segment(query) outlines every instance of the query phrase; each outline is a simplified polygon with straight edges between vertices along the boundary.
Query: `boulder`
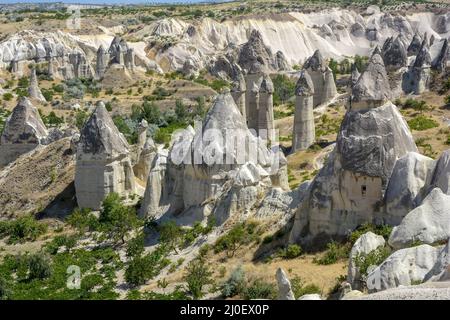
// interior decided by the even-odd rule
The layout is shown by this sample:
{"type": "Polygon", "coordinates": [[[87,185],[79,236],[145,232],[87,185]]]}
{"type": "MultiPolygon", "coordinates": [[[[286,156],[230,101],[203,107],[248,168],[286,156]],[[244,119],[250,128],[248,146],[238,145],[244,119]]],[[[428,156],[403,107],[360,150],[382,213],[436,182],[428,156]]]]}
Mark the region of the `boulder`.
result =
{"type": "Polygon", "coordinates": [[[389,239],[389,244],[396,249],[408,247],[416,241],[420,241],[421,243],[432,244],[439,241],[450,239],[450,196],[443,193],[439,188],[434,188],[423,201],[422,204],[407,214],[398,226],[394,227],[389,239]]]}
{"type": "Polygon", "coordinates": [[[437,247],[433,247],[429,245],[426,244],[414,247],[402,249],[395,252],[391,255],[380,265],[369,273],[367,281],[367,285],[369,292],[373,292],[380,291],[401,286],[406,286],[432,280],[437,280],[436,276],[445,275],[449,266],[449,245],[437,247]]]}
{"type": "Polygon", "coordinates": [[[286,274],[283,269],[279,268],[278,268],[276,272],[276,276],[278,287],[278,300],[295,300],[294,293],[293,293],[291,288],[291,284],[286,274]]]}
{"type": "Polygon", "coordinates": [[[26,153],[34,149],[43,143],[48,135],[48,132],[37,110],[27,98],[21,97],[17,105],[13,110],[11,114],[6,120],[4,129],[0,138],[0,168],[15,160],[21,155],[26,153]]]}
{"type": "Polygon", "coordinates": [[[405,155],[396,161],[386,191],[384,200],[386,211],[386,217],[383,222],[392,225],[398,225],[406,214],[421,204],[428,191],[435,165],[435,160],[414,152],[410,152],[405,155]]]}
{"type": "Polygon", "coordinates": [[[134,176],[129,151],[129,147],[127,141],[114,124],[113,121],[103,103],[100,103],[85,124],[80,133],[80,140],[77,146],[75,177],[75,185],[77,201],[80,208],[89,208],[97,210],[101,207],[101,204],[108,194],[113,192],[117,193],[121,196],[127,196],[135,192],[135,187],[134,176]]]}
{"type": "Polygon", "coordinates": [[[355,260],[360,255],[366,255],[380,247],[382,247],[385,245],[385,241],[383,237],[375,234],[371,232],[367,232],[357,239],[352,248],[349,256],[348,273],[347,280],[351,285],[353,289],[361,290],[364,286],[362,285],[361,280],[363,280],[359,269],[356,265],[355,260]]]}

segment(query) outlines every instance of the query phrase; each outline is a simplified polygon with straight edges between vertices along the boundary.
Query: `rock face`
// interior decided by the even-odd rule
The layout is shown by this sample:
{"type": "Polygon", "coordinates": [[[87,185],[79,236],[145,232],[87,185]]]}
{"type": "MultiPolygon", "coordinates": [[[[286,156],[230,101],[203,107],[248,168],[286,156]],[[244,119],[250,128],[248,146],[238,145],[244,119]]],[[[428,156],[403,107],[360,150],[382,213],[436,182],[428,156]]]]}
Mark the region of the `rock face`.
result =
{"type": "Polygon", "coordinates": [[[247,43],[244,44],[240,50],[238,58],[238,63],[240,67],[248,72],[250,72],[256,68],[262,68],[263,71],[268,71],[273,68],[273,61],[272,52],[269,47],[265,45],[260,32],[254,29],[251,33],[247,43]]]}
{"type": "Polygon", "coordinates": [[[361,75],[352,89],[352,93],[350,103],[350,110],[363,110],[377,107],[383,104],[392,97],[389,81],[382,57],[375,52],[370,59],[365,71],[361,75]]]}
{"type": "Polygon", "coordinates": [[[410,152],[398,160],[395,164],[385,195],[386,217],[383,222],[392,225],[398,225],[406,214],[413,209],[420,205],[427,193],[430,185],[435,164],[434,160],[414,152],[410,152]]]}
{"type": "Polygon", "coordinates": [[[411,42],[407,49],[407,55],[410,56],[415,56],[419,53],[421,46],[422,41],[420,36],[417,34],[416,33],[413,37],[411,42]]]}
{"type": "Polygon", "coordinates": [[[97,51],[96,66],[96,71],[97,77],[101,79],[104,75],[109,63],[109,55],[108,53],[103,46],[101,44],[97,51]]]}
{"type": "Polygon", "coordinates": [[[129,70],[133,70],[135,65],[135,58],[134,49],[130,48],[125,40],[118,36],[116,36],[112,41],[108,50],[109,59],[109,65],[114,64],[118,64],[124,66],[129,70]]]}
{"type": "Polygon", "coordinates": [[[447,66],[447,62],[450,56],[449,51],[448,39],[444,39],[442,42],[442,45],[438,56],[432,61],[431,68],[439,72],[443,72],[444,71],[446,66],[447,66]]]}
{"type": "Polygon", "coordinates": [[[70,70],[66,66],[65,77],[69,79],[73,77],[80,78],[86,78],[86,79],[94,77],[95,73],[92,67],[88,62],[85,53],[80,50],[79,51],[75,51],[69,54],[70,70]]]}
{"type": "Polygon", "coordinates": [[[436,167],[434,171],[432,179],[430,184],[432,188],[440,188],[445,194],[450,195],[450,150],[447,150],[442,153],[436,164],[436,167]]]}
{"type": "Polygon", "coordinates": [[[379,266],[369,273],[367,283],[369,292],[374,292],[397,287],[401,285],[404,286],[410,285],[416,282],[422,282],[431,280],[435,281],[444,277],[447,271],[449,264],[449,245],[438,247],[433,247],[427,244],[409,248],[403,249],[396,251],[391,255],[379,266]]]}
{"type": "Polygon", "coordinates": [[[429,86],[430,76],[431,61],[431,57],[428,48],[427,39],[422,41],[421,47],[417,55],[413,65],[409,68],[408,72],[404,73],[403,78],[402,84],[402,88],[405,93],[409,93],[420,94],[427,90],[429,86]]]}
{"type": "Polygon", "coordinates": [[[286,71],[290,70],[290,68],[285,56],[282,51],[277,51],[275,57],[275,68],[279,71],[286,71]]]}
{"type": "Polygon", "coordinates": [[[276,277],[278,286],[278,300],[295,300],[295,298],[291,288],[291,284],[286,274],[283,269],[279,268],[278,268],[276,273],[276,277]]]}
{"type": "Polygon", "coordinates": [[[364,111],[347,111],[338,134],[336,147],[321,170],[311,184],[309,195],[298,208],[291,234],[290,241],[307,241],[323,235],[330,236],[343,236],[358,226],[366,222],[374,222],[383,218],[382,205],[383,195],[397,159],[412,151],[417,152],[417,147],[406,123],[397,109],[392,103],[388,102],[384,106],[364,111]]]}
{"type": "Polygon", "coordinates": [[[304,66],[304,70],[308,73],[311,78],[314,88],[313,103],[314,107],[327,102],[331,100],[337,93],[336,87],[331,69],[328,67],[319,50],[316,50],[312,56],[305,62],[304,66]]]}
{"type": "Polygon", "coordinates": [[[231,90],[231,94],[243,117],[246,119],[246,98],[245,100],[247,88],[246,90],[246,84],[244,76],[242,73],[239,73],[237,77],[234,81],[231,90]]]}
{"type": "Polygon", "coordinates": [[[407,51],[402,42],[399,35],[395,39],[392,37],[388,38],[385,42],[382,49],[383,59],[386,69],[391,70],[397,70],[407,65],[407,51]]]}
{"type": "Polygon", "coordinates": [[[389,244],[395,248],[403,248],[409,246],[415,241],[420,241],[421,243],[432,244],[438,241],[446,240],[450,238],[450,196],[443,193],[439,188],[434,188],[424,200],[422,204],[407,214],[399,226],[394,227],[389,239],[389,244]]]}
{"type": "Polygon", "coordinates": [[[274,89],[272,81],[268,74],[264,74],[262,80],[260,87],[259,98],[258,123],[258,134],[264,139],[274,140],[274,126],[273,103],[273,95],[274,89]]]}
{"type": "Polygon", "coordinates": [[[15,108],[13,109],[12,113],[6,121],[4,129],[0,139],[0,168],[15,160],[21,155],[26,153],[34,149],[43,143],[48,134],[47,130],[37,110],[26,97],[22,97],[15,108]]]}
{"type": "Polygon", "coordinates": [[[39,87],[35,69],[34,67],[31,69],[30,82],[28,90],[28,96],[32,99],[36,100],[40,102],[46,102],[46,100],[41,91],[39,87]]]}
{"type": "Polygon", "coordinates": [[[382,247],[385,245],[385,241],[383,237],[375,234],[371,232],[367,232],[357,239],[351,250],[349,258],[348,272],[347,281],[351,284],[351,288],[358,290],[360,290],[364,287],[360,281],[362,280],[359,268],[356,266],[355,261],[359,255],[366,255],[380,247],[382,247]]]}
{"type": "Polygon", "coordinates": [[[350,87],[353,88],[356,84],[361,74],[360,73],[355,64],[352,65],[350,84],[350,87]]]}
{"type": "Polygon", "coordinates": [[[115,192],[122,196],[126,196],[135,192],[135,187],[133,171],[129,154],[129,146],[123,135],[117,129],[103,103],[100,103],[82,129],[80,140],[77,147],[75,179],[75,185],[77,201],[80,208],[90,208],[96,210],[100,208],[102,202],[109,193],[115,192]]]}
{"type": "Polygon", "coordinates": [[[303,72],[297,82],[295,91],[296,95],[293,134],[292,151],[300,150],[304,150],[310,147],[315,142],[315,129],[313,109],[314,86],[308,72],[303,72]]]}
{"type": "Polygon", "coordinates": [[[222,223],[235,214],[242,214],[248,212],[256,202],[259,194],[265,193],[269,187],[283,187],[278,184],[286,179],[279,177],[286,174],[286,164],[278,160],[277,153],[267,149],[265,142],[261,139],[254,136],[248,129],[245,121],[229,93],[225,93],[218,96],[213,106],[208,112],[201,128],[189,129],[175,137],[170,150],[160,150],[153,161],[152,168],[149,175],[143,204],[140,214],[144,216],[152,215],[158,218],[164,215],[176,215],[179,222],[191,223],[211,216],[215,217],[217,223],[222,223]]]}

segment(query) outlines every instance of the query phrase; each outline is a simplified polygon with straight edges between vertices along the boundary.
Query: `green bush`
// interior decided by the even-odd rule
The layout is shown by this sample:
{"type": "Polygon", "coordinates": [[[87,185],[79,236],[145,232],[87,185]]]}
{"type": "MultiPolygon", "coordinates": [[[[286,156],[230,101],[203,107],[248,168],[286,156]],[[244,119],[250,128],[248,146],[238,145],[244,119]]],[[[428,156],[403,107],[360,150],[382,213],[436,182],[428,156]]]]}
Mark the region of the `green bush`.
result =
{"type": "Polygon", "coordinates": [[[392,231],[392,227],[388,225],[382,224],[384,225],[376,225],[369,223],[365,223],[359,227],[349,235],[348,239],[351,245],[353,245],[359,237],[360,237],[365,233],[369,232],[369,231],[382,236],[387,240],[389,237],[392,231]]]}
{"type": "Polygon", "coordinates": [[[413,98],[408,98],[403,104],[403,108],[410,108],[420,112],[424,111],[428,109],[428,107],[425,101],[421,100],[420,101],[412,99],[413,98]]]}
{"type": "Polygon", "coordinates": [[[302,249],[299,245],[295,244],[289,244],[287,248],[280,250],[279,255],[281,257],[287,259],[293,259],[301,255],[302,253],[302,249]]]}
{"type": "Polygon", "coordinates": [[[327,249],[325,253],[322,257],[314,259],[314,262],[320,265],[328,265],[333,264],[337,262],[342,259],[347,259],[350,249],[348,244],[343,245],[333,241],[327,244],[327,249]]]}
{"type": "Polygon", "coordinates": [[[94,231],[98,229],[99,225],[98,219],[91,213],[91,210],[86,208],[80,209],[77,208],[66,218],[66,222],[70,225],[78,230],[82,234],[88,231],[94,231]]]}
{"type": "Polygon", "coordinates": [[[255,223],[249,222],[244,223],[240,223],[234,226],[227,234],[220,237],[215,243],[214,248],[215,253],[226,251],[227,257],[232,257],[239,248],[245,245],[257,240],[259,235],[255,223]]]}
{"type": "Polygon", "coordinates": [[[198,299],[202,298],[204,294],[203,291],[203,287],[208,284],[211,284],[213,281],[211,277],[213,273],[209,269],[208,265],[205,263],[204,259],[198,258],[193,260],[188,264],[184,278],[187,284],[187,288],[190,293],[194,299],[198,299]]]}
{"type": "Polygon", "coordinates": [[[11,93],[7,92],[8,93],[4,93],[3,96],[3,100],[7,101],[11,101],[13,97],[13,95],[11,93]]]}
{"type": "Polygon", "coordinates": [[[244,292],[245,286],[246,286],[245,273],[241,266],[240,266],[235,269],[232,272],[229,277],[223,284],[221,289],[221,293],[223,297],[232,297],[240,294],[244,292]]]}
{"type": "Polygon", "coordinates": [[[47,230],[47,225],[44,223],[36,221],[34,217],[30,215],[25,215],[20,217],[15,220],[9,221],[0,221],[0,237],[5,237],[9,236],[8,242],[13,243],[29,241],[35,241],[40,235],[44,234],[47,230]]]}
{"type": "Polygon", "coordinates": [[[11,286],[9,282],[2,276],[0,276],[0,300],[8,300],[10,297],[12,293],[10,287],[11,286]]]}
{"type": "Polygon", "coordinates": [[[167,253],[164,247],[158,247],[156,250],[144,256],[135,255],[129,263],[125,271],[125,279],[130,285],[136,286],[144,284],[146,281],[151,279],[156,276],[160,273],[161,269],[167,266],[167,261],[165,257],[167,253]]]}
{"type": "Polygon", "coordinates": [[[409,125],[411,129],[419,131],[421,131],[437,127],[438,123],[434,120],[425,116],[421,115],[418,116],[408,121],[408,125],[409,125]]]}
{"type": "Polygon", "coordinates": [[[246,300],[261,299],[270,299],[272,300],[276,298],[276,295],[277,291],[275,285],[272,283],[267,282],[261,279],[256,279],[246,287],[246,288],[243,295],[246,300]]]}
{"type": "Polygon", "coordinates": [[[177,247],[180,245],[183,238],[183,232],[180,226],[178,226],[174,220],[170,220],[161,224],[158,229],[160,237],[160,242],[167,245],[168,249],[171,250],[175,250],[176,253],[177,251],[177,247]]]}
{"type": "Polygon", "coordinates": [[[354,259],[355,266],[359,269],[359,273],[364,277],[367,276],[367,271],[370,266],[378,266],[390,255],[391,251],[386,247],[380,247],[367,254],[363,253],[359,253],[354,259]]]}
{"type": "Polygon", "coordinates": [[[304,295],[309,294],[322,294],[321,290],[317,285],[313,284],[306,284],[300,277],[296,276],[291,279],[291,285],[293,293],[294,293],[295,299],[297,299],[304,295]]]}
{"type": "Polygon", "coordinates": [[[274,106],[276,106],[287,103],[288,100],[295,95],[295,85],[296,85],[295,81],[286,75],[279,74],[273,78],[273,83],[274,89],[273,98],[273,102],[274,106]]]}
{"type": "Polygon", "coordinates": [[[51,273],[51,259],[44,253],[42,252],[31,255],[29,258],[28,264],[29,266],[29,272],[28,277],[30,280],[35,279],[44,279],[50,277],[51,273]]]}
{"type": "Polygon", "coordinates": [[[127,246],[126,253],[127,257],[132,257],[140,255],[144,252],[145,236],[142,232],[132,239],[128,241],[127,246]]]}

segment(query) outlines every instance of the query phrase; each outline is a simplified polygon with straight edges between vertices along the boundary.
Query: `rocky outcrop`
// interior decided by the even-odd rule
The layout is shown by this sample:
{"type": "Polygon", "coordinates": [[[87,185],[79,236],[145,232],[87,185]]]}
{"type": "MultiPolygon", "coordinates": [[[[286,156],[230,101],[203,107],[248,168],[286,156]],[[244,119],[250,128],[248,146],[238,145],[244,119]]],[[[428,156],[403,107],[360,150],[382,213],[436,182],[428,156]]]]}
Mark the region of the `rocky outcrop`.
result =
{"type": "Polygon", "coordinates": [[[71,78],[73,73],[73,77],[80,78],[93,78],[95,74],[92,67],[88,62],[85,53],[80,50],[79,51],[75,51],[69,54],[69,58],[68,58],[71,66],[71,70],[70,72],[66,74],[66,78],[71,78]]]}
{"type": "Polygon", "coordinates": [[[265,71],[270,71],[273,67],[273,59],[272,52],[269,47],[265,45],[260,32],[254,29],[251,33],[247,43],[244,44],[240,50],[238,58],[238,63],[240,67],[248,72],[250,72],[256,68],[265,71]]]}
{"type": "Polygon", "coordinates": [[[275,140],[274,125],[273,102],[273,97],[274,87],[271,79],[268,74],[263,74],[262,81],[260,86],[259,95],[259,99],[258,122],[258,135],[264,139],[267,139],[271,141],[275,140]]]}
{"type": "Polygon", "coordinates": [[[416,56],[419,52],[421,47],[422,41],[421,37],[417,34],[415,34],[412,39],[407,49],[407,55],[410,56],[416,56]]]}
{"type": "Polygon", "coordinates": [[[22,97],[15,108],[13,109],[12,113],[6,121],[0,140],[0,167],[4,166],[18,158],[19,156],[28,152],[34,149],[43,143],[48,134],[47,130],[37,110],[26,97],[22,97]]]}
{"type": "Polygon", "coordinates": [[[277,51],[275,55],[275,66],[276,70],[281,71],[286,71],[290,70],[290,68],[286,58],[282,51],[277,51]]]}
{"type": "Polygon", "coordinates": [[[349,256],[348,273],[347,280],[350,284],[352,289],[360,290],[364,288],[364,286],[361,282],[362,276],[356,262],[359,257],[367,255],[373,251],[385,245],[385,241],[383,237],[375,234],[371,232],[367,232],[357,239],[352,248],[349,256]]]}
{"type": "Polygon", "coordinates": [[[367,286],[370,292],[375,292],[397,287],[401,285],[405,286],[426,281],[436,281],[445,275],[450,262],[449,247],[449,243],[445,246],[435,247],[426,244],[410,248],[403,249],[396,251],[391,255],[380,265],[369,273],[367,281],[367,286]]]}
{"type": "Polygon", "coordinates": [[[347,111],[338,134],[336,147],[329,156],[327,161],[311,184],[309,195],[302,203],[297,211],[291,235],[290,240],[308,242],[321,235],[332,236],[344,236],[359,225],[368,222],[375,222],[385,216],[382,207],[383,196],[396,161],[410,151],[417,152],[417,147],[406,123],[397,109],[392,103],[388,102],[383,106],[364,111],[347,111]]]}
{"type": "Polygon", "coordinates": [[[248,129],[245,121],[229,93],[220,94],[212,107],[208,112],[201,128],[196,130],[188,129],[174,137],[172,147],[167,151],[159,151],[154,160],[149,176],[143,204],[141,211],[142,216],[152,215],[158,217],[175,214],[179,223],[192,223],[196,221],[205,219],[209,216],[214,216],[218,224],[222,223],[232,216],[249,212],[258,200],[258,194],[263,194],[271,187],[282,187],[276,183],[286,179],[280,179],[280,172],[286,173],[286,167],[279,167],[278,154],[268,149],[262,139],[255,137],[248,129]]]}
{"type": "Polygon", "coordinates": [[[407,51],[402,42],[399,35],[396,38],[392,37],[388,38],[385,42],[382,48],[382,55],[385,66],[387,70],[397,70],[407,65],[407,51]]]}
{"type": "Polygon", "coordinates": [[[312,56],[304,63],[303,69],[308,73],[311,78],[314,87],[313,104],[314,107],[320,105],[329,101],[336,96],[337,92],[336,86],[334,80],[333,74],[331,70],[327,65],[320,51],[316,50],[312,56]]]}
{"type": "Polygon", "coordinates": [[[300,150],[304,150],[310,147],[315,142],[315,129],[313,109],[314,86],[308,72],[303,71],[300,76],[299,80],[297,81],[295,93],[296,93],[295,108],[294,121],[293,134],[292,151],[300,150]]]}
{"type": "Polygon", "coordinates": [[[295,300],[295,298],[291,288],[291,284],[286,274],[283,269],[279,268],[278,268],[276,272],[276,276],[278,287],[278,300],[295,300]]]}
{"type": "Polygon", "coordinates": [[[432,244],[439,241],[450,239],[450,196],[443,193],[439,188],[434,188],[423,201],[422,204],[407,214],[398,226],[394,227],[389,239],[389,244],[396,249],[406,247],[417,241],[428,244],[432,244]]]}
{"type": "Polygon", "coordinates": [[[450,56],[449,51],[448,39],[444,39],[442,42],[442,45],[438,55],[437,56],[432,62],[431,64],[431,68],[439,72],[443,72],[447,66],[447,62],[450,56]]]}
{"type": "Polygon", "coordinates": [[[117,129],[103,103],[100,103],[82,129],[80,140],[77,147],[75,179],[75,185],[77,201],[80,208],[89,208],[97,210],[100,208],[102,202],[109,193],[115,192],[122,196],[126,196],[135,192],[135,185],[133,171],[129,153],[129,146],[123,135],[117,129]]]}
{"type": "Polygon", "coordinates": [[[40,102],[46,102],[46,100],[41,91],[39,87],[38,81],[35,68],[34,67],[31,69],[30,82],[28,89],[28,94],[29,98],[33,99],[40,102]]]}
{"type": "Polygon", "coordinates": [[[429,86],[430,79],[431,57],[428,48],[427,39],[422,41],[421,47],[416,57],[413,65],[409,68],[408,72],[403,74],[402,87],[403,91],[406,93],[420,94],[427,90],[429,86]]]}
{"type": "Polygon", "coordinates": [[[242,115],[245,119],[247,118],[246,113],[246,91],[247,91],[245,79],[243,74],[239,72],[236,78],[233,82],[231,90],[231,94],[242,115]]]}
{"type": "Polygon", "coordinates": [[[432,188],[440,188],[445,194],[450,195],[450,150],[447,150],[442,153],[436,164],[436,167],[433,173],[432,179],[430,184],[432,188]]]}
{"type": "Polygon", "coordinates": [[[103,46],[101,44],[97,51],[96,64],[96,71],[97,77],[101,79],[104,75],[109,63],[109,55],[108,53],[103,46]]]}
{"type": "Polygon", "coordinates": [[[356,84],[358,80],[361,75],[355,64],[352,64],[351,76],[350,81],[350,88],[353,88],[356,84]]]}
{"type": "Polygon", "coordinates": [[[352,94],[350,100],[350,110],[361,110],[373,108],[383,105],[386,101],[390,99],[392,95],[388,77],[387,74],[382,57],[375,52],[370,59],[366,68],[352,89],[352,94]]]}
{"type": "Polygon", "coordinates": [[[386,216],[383,222],[392,225],[398,225],[406,215],[410,211],[420,205],[427,193],[430,185],[435,163],[433,159],[426,157],[415,152],[411,152],[398,159],[395,165],[387,187],[384,200],[385,204],[386,216]]]}

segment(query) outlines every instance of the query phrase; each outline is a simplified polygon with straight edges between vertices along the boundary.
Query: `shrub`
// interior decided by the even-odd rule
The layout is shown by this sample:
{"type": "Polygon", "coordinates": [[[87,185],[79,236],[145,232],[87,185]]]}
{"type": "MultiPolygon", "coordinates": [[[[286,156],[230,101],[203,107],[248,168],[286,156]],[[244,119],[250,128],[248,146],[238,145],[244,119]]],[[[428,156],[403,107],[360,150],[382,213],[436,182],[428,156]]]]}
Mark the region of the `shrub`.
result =
{"type": "Polygon", "coordinates": [[[357,228],[357,229],[350,234],[348,239],[351,245],[353,245],[359,237],[360,237],[365,233],[369,232],[370,231],[378,235],[384,236],[385,240],[387,240],[388,239],[392,231],[392,227],[388,225],[376,225],[369,223],[365,223],[357,228]]]}
{"type": "Polygon", "coordinates": [[[175,252],[177,252],[177,248],[180,244],[183,237],[183,233],[181,227],[178,226],[174,220],[170,220],[161,224],[159,227],[160,241],[162,243],[167,244],[169,250],[175,250],[175,252]]]}
{"type": "Polygon", "coordinates": [[[192,295],[194,299],[198,299],[203,297],[203,286],[210,284],[214,281],[211,279],[212,274],[205,262],[204,259],[199,258],[193,260],[188,264],[186,273],[184,279],[187,283],[187,289],[192,295]]]}
{"type": "Polygon", "coordinates": [[[279,74],[273,80],[274,89],[273,98],[273,102],[275,106],[282,104],[285,104],[295,93],[295,87],[296,83],[290,78],[288,76],[279,74]]]}
{"type": "Polygon", "coordinates": [[[246,283],[245,282],[245,275],[244,271],[241,266],[240,266],[235,269],[232,272],[229,277],[222,286],[221,293],[223,297],[232,297],[240,294],[244,291],[246,283]]]}
{"type": "Polygon", "coordinates": [[[12,243],[28,241],[32,241],[36,240],[39,236],[45,233],[47,229],[47,225],[44,223],[36,221],[34,217],[30,215],[26,215],[12,221],[6,221],[0,222],[0,237],[4,237],[9,236],[8,242],[12,243]]]}
{"type": "Polygon", "coordinates": [[[279,254],[280,257],[288,259],[293,259],[301,255],[302,253],[302,249],[299,245],[295,244],[291,244],[286,248],[281,250],[279,254]]]}
{"type": "Polygon", "coordinates": [[[276,289],[274,284],[272,283],[265,282],[264,280],[260,279],[256,279],[245,289],[244,293],[244,297],[246,300],[261,299],[275,299],[276,297],[276,289]]]}
{"type": "Polygon", "coordinates": [[[8,300],[10,297],[12,293],[10,287],[10,283],[2,276],[0,276],[0,300],[8,300]]]}
{"type": "Polygon", "coordinates": [[[425,101],[421,100],[420,101],[412,99],[413,98],[408,98],[403,104],[403,108],[410,108],[420,112],[424,111],[428,109],[428,107],[425,101]]]}
{"type": "Polygon", "coordinates": [[[9,101],[12,100],[13,96],[11,93],[8,92],[3,94],[3,98],[5,101],[9,101]]]}
{"type": "Polygon", "coordinates": [[[291,285],[293,293],[294,293],[295,299],[297,299],[304,295],[309,294],[322,294],[321,290],[317,285],[313,284],[305,284],[305,282],[300,277],[296,276],[291,279],[291,285]]]}
{"type": "Polygon", "coordinates": [[[165,259],[166,253],[164,247],[159,247],[154,251],[142,257],[138,255],[134,256],[128,265],[125,271],[125,280],[130,284],[136,286],[144,284],[147,280],[151,279],[160,273],[161,269],[167,266],[167,259],[165,259]]]}
{"type": "Polygon", "coordinates": [[[45,253],[41,252],[31,255],[28,262],[29,270],[28,278],[32,280],[33,279],[44,279],[50,277],[51,273],[51,268],[50,264],[51,260],[45,253]]]}
{"type": "Polygon", "coordinates": [[[132,257],[140,255],[144,252],[144,249],[145,237],[143,233],[141,233],[129,241],[128,242],[126,252],[127,257],[132,257]]]}
{"type": "Polygon", "coordinates": [[[66,218],[66,222],[70,225],[76,228],[82,234],[88,231],[92,231],[96,230],[99,226],[98,220],[91,212],[91,210],[86,208],[80,209],[77,208],[66,218]]]}
{"type": "Polygon", "coordinates": [[[359,253],[354,259],[355,266],[359,269],[359,272],[363,277],[367,276],[367,272],[370,266],[377,266],[381,264],[390,254],[390,250],[386,247],[380,247],[372,251],[367,254],[363,253],[359,253]]]}
{"type": "Polygon", "coordinates": [[[410,128],[414,130],[421,131],[433,128],[438,126],[437,122],[431,118],[426,117],[422,115],[420,115],[408,121],[408,126],[409,124],[410,128]]]}
{"type": "Polygon", "coordinates": [[[314,258],[314,262],[320,265],[328,265],[336,263],[338,260],[348,258],[349,249],[349,245],[342,245],[333,241],[327,244],[327,249],[325,253],[322,257],[318,259],[314,258]]]}

